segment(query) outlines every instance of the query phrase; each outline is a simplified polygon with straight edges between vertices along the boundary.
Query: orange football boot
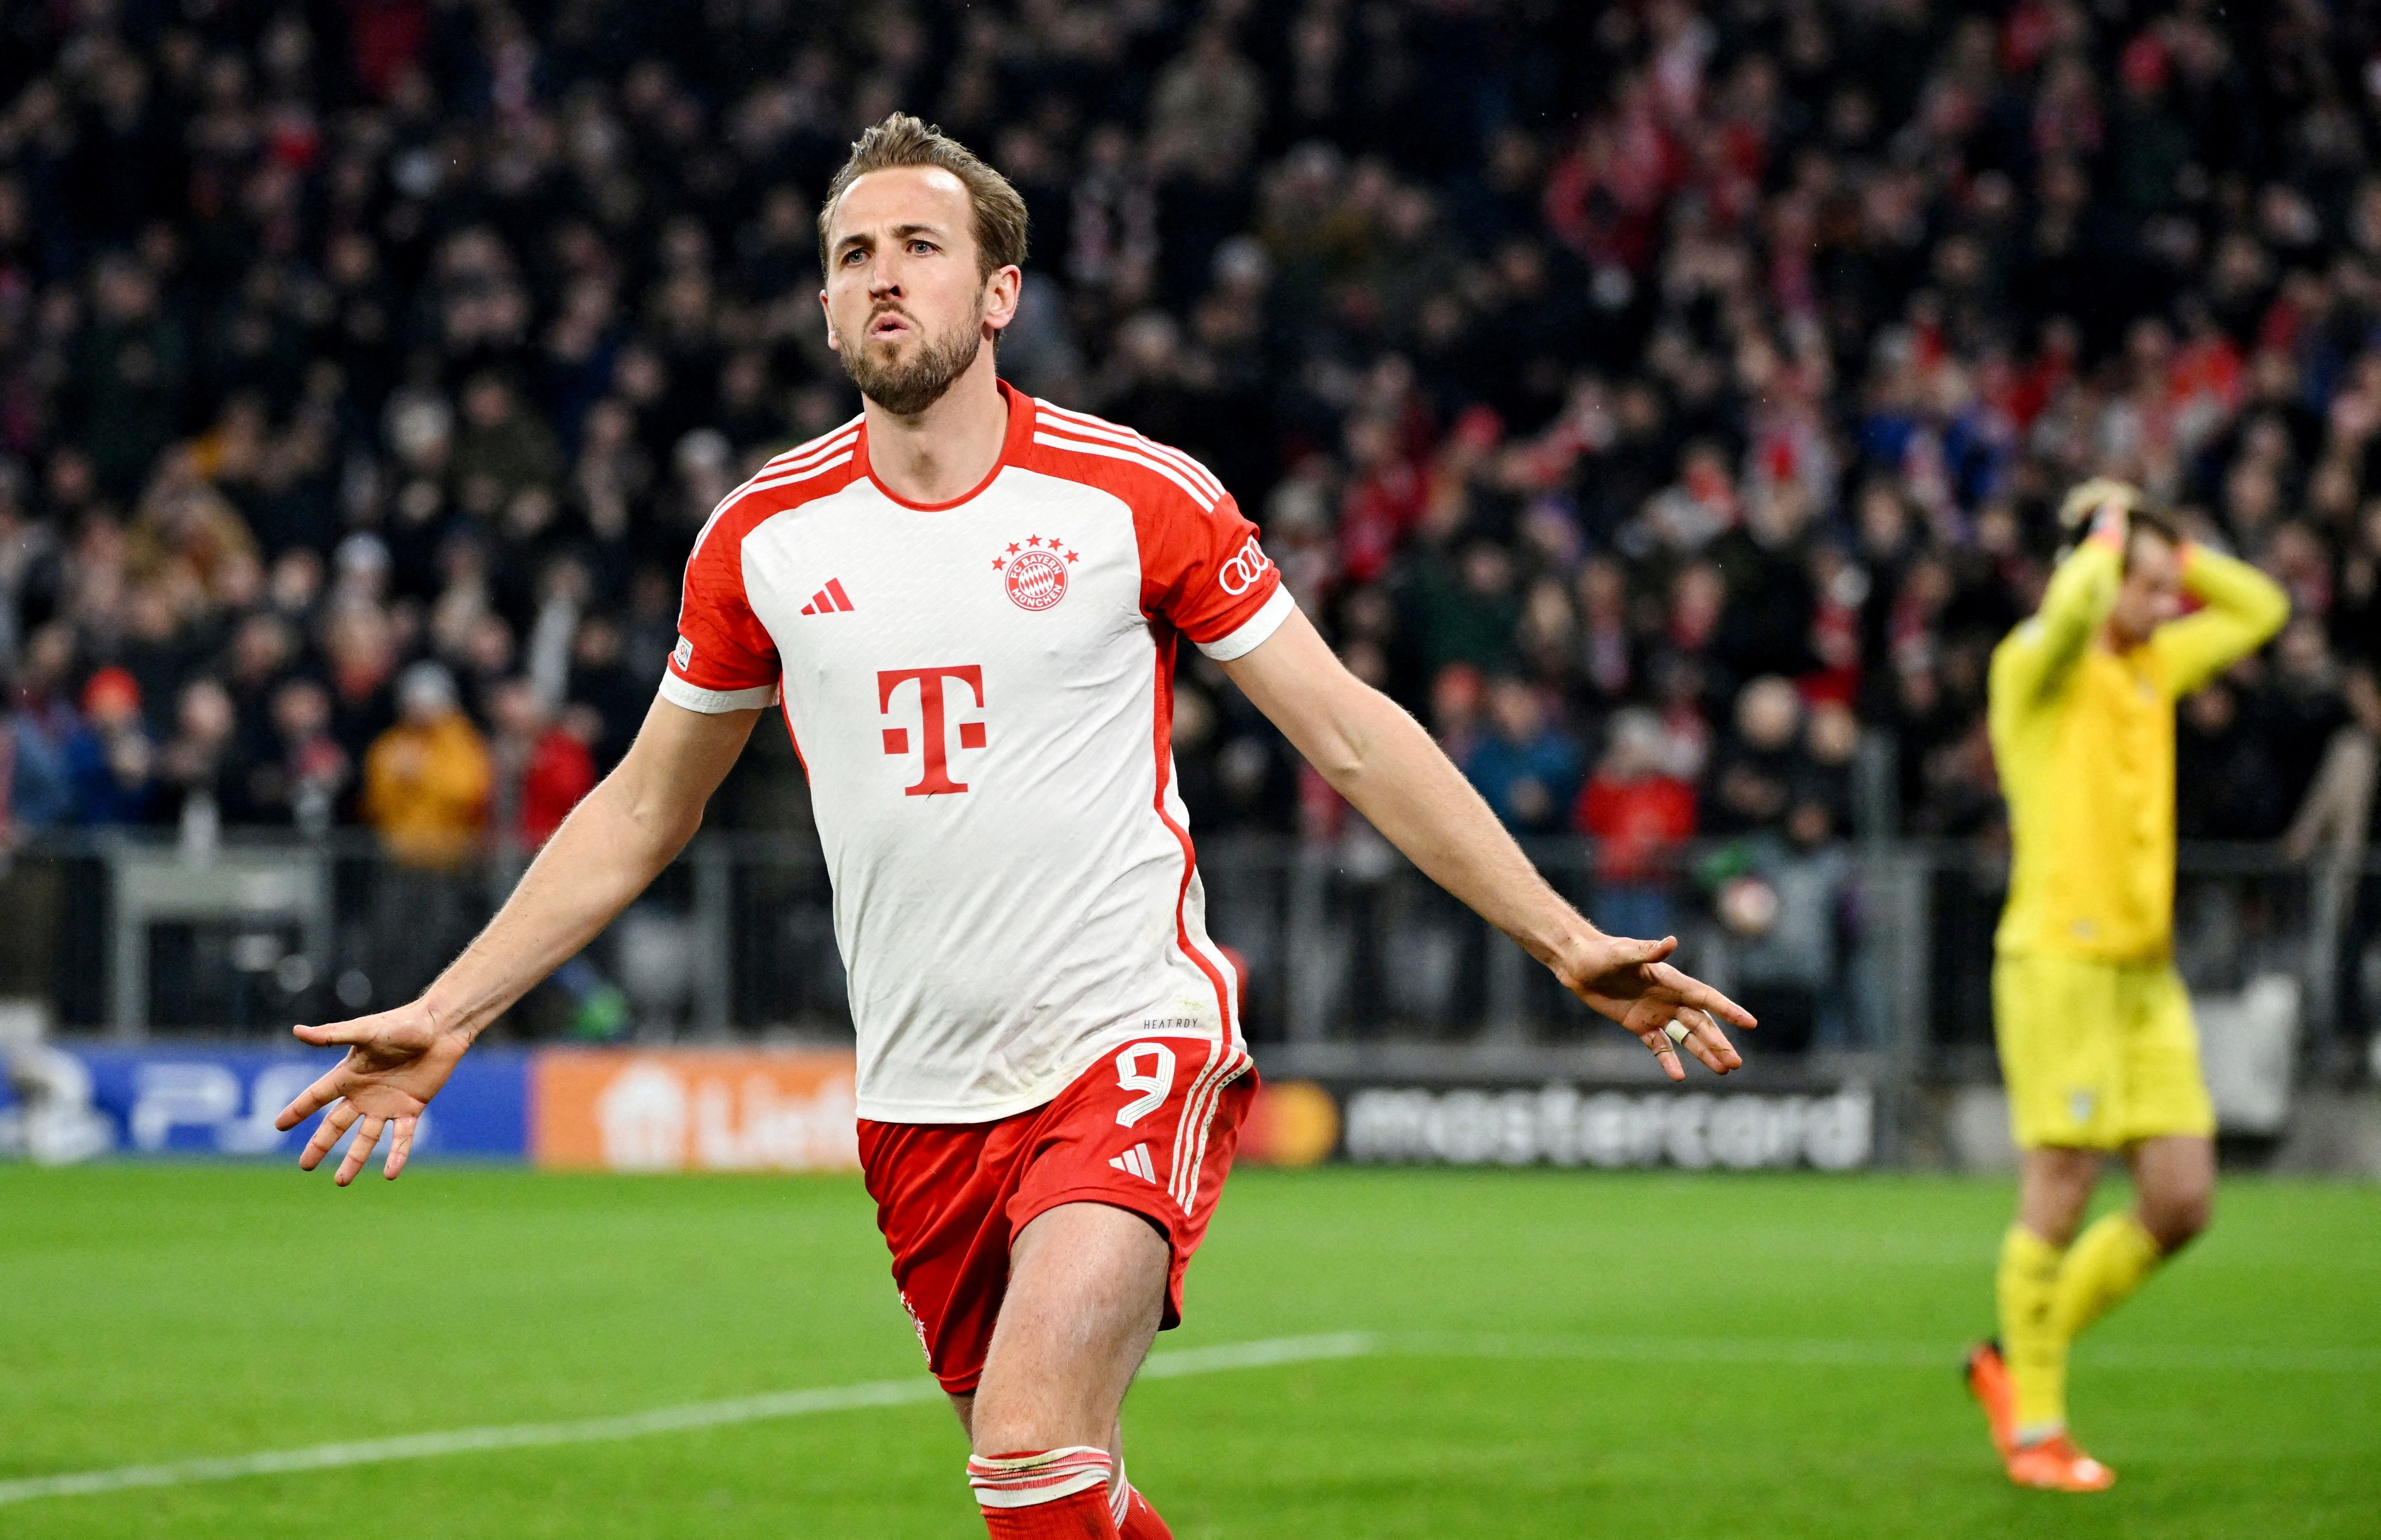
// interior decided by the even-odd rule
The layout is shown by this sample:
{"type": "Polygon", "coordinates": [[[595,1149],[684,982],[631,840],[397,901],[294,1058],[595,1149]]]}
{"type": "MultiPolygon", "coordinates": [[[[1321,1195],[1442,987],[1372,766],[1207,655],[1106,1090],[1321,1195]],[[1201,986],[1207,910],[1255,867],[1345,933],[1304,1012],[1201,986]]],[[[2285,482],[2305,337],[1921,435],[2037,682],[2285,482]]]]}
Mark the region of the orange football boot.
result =
{"type": "Polygon", "coordinates": [[[1964,1376],[1968,1389],[1984,1411],[1995,1448],[2006,1462],[2016,1447],[2016,1397],[1997,1340],[1984,1342],[1972,1349],[1966,1359],[1964,1376]]]}
{"type": "Polygon", "coordinates": [[[2013,1484],[2035,1489],[2066,1492],[2094,1492],[2106,1490],[2117,1480],[2114,1471],[2079,1449],[2063,1431],[2033,1444],[2016,1448],[2006,1457],[2006,1470],[2013,1484]]]}
{"type": "Polygon", "coordinates": [[[2102,1491],[2114,1485],[2115,1472],[2076,1448],[2065,1431],[2022,1448],[2017,1444],[2016,1394],[1996,1339],[1972,1348],[1966,1361],[1964,1375],[1969,1390],[1985,1412],[1994,1446],[2003,1460],[2007,1474],[2015,1485],[2034,1489],[2076,1492],[2102,1491]]]}

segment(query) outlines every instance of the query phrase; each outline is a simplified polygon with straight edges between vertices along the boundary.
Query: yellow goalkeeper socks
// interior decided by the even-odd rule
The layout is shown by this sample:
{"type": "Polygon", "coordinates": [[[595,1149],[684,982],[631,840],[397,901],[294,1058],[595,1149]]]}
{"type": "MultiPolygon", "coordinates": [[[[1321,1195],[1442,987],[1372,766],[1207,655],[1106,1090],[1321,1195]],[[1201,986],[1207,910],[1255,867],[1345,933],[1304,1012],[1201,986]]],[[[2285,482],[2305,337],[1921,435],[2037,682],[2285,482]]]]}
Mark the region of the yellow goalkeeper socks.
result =
{"type": "Polygon", "coordinates": [[[2004,1237],[1996,1281],[2001,1344],[2016,1401],[2016,1418],[2022,1436],[2033,1436],[2056,1430],[2064,1424],[2066,1361],[2070,1336],[2062,1327],[2057,1305],[2065,1253],[2021,1225],[2012,1225],[2004,1237]]]}
{"type": "Polygon", "coordinates": [[[2013,1225],[2004,1238],[1997,1277],[1997,1299],[2003,1351],[2014,1391],[2021,1440],[2028,1442],[2064,1428],[2065,1391],[2068,1354],[2074,1338],[2114,1306],[2135,1292],[2163,1259],[2156,1245],[2135,1215],[2129,1211],[2106,1216],[2089,1228],[2071,1248],[2061,1251],[2021,1225],[2013,1225]]]}
{"type": "Polygon", "coordinates": [[[2163,1259],[2158,1247],[2133,1212],[2109,1214],[2089,1228],[2069,1251],[2058,1274],[2053,1315],[2064,1343],[2070,1342],[2115,1305],[2133,1294],[2163,1259]]]}

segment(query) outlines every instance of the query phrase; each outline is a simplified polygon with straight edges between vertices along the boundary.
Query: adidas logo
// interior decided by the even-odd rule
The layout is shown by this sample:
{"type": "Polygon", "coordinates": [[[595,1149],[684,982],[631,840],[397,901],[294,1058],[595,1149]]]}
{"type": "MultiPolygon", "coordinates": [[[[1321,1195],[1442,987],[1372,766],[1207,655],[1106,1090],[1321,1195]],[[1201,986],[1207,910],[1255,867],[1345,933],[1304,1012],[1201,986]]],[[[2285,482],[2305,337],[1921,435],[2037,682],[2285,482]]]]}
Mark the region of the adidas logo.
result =
{"type": "Polygon", "coordinates": [[[804,616],[853,611],[855,606],[838,580],[831,580],[799,613],[804,616]]]}
{"type": "Polygon", "coordinates": [[[1108,1164],[1113,1167],[1155,1184],[1153,1160],[1146,1142],[1137,1144],[1123,1154],[1110,1158],[1108,1164]]]}

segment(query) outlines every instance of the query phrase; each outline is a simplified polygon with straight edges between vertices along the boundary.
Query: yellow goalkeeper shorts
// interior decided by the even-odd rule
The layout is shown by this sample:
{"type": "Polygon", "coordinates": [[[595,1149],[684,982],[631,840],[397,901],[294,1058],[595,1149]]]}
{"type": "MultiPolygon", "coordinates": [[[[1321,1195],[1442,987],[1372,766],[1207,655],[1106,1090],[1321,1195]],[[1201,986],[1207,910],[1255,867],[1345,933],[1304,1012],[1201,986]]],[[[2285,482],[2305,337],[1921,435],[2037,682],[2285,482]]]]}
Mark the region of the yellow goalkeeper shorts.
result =
{"type": "Polygon", "coordinates": [[[1996,1039],[2016,1142],[2021,1148],[2060,1146],[2118,1149],[2145,1139],[2171,1135],[2213,1135],[2216,1120],[2200,1064],[2197,1036],[2185,987],[2170,963],[2118,964],[2049,954],[2001,954],[1996,957],[1993,984],[1996,1039]]]}

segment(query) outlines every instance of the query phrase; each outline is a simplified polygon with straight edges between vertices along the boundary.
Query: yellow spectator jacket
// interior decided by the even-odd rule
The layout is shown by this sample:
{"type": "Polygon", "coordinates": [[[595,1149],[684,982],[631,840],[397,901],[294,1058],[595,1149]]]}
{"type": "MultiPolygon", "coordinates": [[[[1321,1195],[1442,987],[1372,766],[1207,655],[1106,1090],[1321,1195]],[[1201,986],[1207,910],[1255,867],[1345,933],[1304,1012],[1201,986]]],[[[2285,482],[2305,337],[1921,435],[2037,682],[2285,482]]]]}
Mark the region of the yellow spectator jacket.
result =
{"type": "Polygon", "coordinates": [[[482,828],[493,785],[493,765],[480,735],[460,711],[450,710],[431,723],[416,726],[401,721],[382,733],[368,750],[363,766],[362,813],[379,830],[387,849],[404,865],[436,868],[458,866],[470,856],[482,828]]]}
{"type": "Polygon", "coordinates": [[[2010,633],[1994,652],[1989,677],[1989,732],[2010,821],[2014,857],[2009,895],[1995,942],[2002,953],[2048,952],[2112,962],[2158,962],[2170,955],[2175,857],[2175,709],[2178,699],[2194,691],[2277,632],[2288,617],[2289,602],[2278,586],[2248,564],[2192,545],[2184,551],[2183,587],[2204,607],[2155,629],[2149,642],[2122,653],[2111,650],[2103,630],[2121,580],[2121,556],[2109,542],[2088,539],[2057,568],[2037,614],[2010,633]]]}

